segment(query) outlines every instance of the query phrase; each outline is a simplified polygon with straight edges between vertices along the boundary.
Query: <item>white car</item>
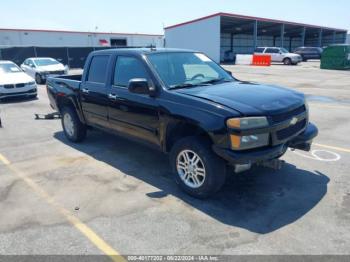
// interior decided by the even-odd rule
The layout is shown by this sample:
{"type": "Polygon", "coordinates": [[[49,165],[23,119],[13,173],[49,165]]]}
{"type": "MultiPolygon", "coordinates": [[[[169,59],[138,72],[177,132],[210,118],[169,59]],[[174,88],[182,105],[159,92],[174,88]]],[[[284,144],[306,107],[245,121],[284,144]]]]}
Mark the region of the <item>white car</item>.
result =
{"type": "Polygon", "coordinates": [[[48,77],[56,76],[61,75],[68,74],[68,67],[63,65],[63,64],[56,60],[52,58],[28,58],[22,63],[21,67],[28,75],[34,78],[37,84],[41,84],[45,83],[48,77]]]}
{"type": "Polygon", "coordinates": [[[302,61],[302,57],[299,55],[294,53],[290,53],[289,51],[284,48],[276,47],[259,47],[255,49],[254,53],[257,54],[266,54],[271,55],[271,61],[274,62],[281,62],[285,64],[286,65],[295,65],[302,61]]]}
{"type": "Polygon", "coordinates": [[[14,63],[10,61],[0,61],[0,100],[4,98],[13,97],[23,96],[33,98],[37,97],[37,86],[33,78],[32,78],[25,73],[14,63]]]}

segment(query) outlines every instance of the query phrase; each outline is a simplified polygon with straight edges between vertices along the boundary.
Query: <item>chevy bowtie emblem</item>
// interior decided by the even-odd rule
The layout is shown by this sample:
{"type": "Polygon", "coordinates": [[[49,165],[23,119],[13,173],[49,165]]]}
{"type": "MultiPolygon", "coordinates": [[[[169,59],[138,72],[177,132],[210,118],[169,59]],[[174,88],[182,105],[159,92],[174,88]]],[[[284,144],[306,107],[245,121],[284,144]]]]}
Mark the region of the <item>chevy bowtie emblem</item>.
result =
{"type": "Polygon", "coordinates": [[[290,125],[294,125],[298,122],[298,118],[294,117],[293,117],[290,122],[290,125]]]}

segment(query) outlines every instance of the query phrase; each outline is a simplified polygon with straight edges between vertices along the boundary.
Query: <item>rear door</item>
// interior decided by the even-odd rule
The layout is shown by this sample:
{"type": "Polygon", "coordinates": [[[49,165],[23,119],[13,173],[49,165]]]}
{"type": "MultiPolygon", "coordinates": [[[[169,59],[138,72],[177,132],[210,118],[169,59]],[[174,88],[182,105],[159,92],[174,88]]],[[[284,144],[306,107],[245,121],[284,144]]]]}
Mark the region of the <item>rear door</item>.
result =
{"type": "Polygon", "coordinates": [[[317,48],[308,48],[308,52],[310,60],[311,59],[318,59],[320,55],[319,54],[319,50],[318,52],[317,48]]]}
{"type": "Polygon", "coordinates": [[[86,120],[90,125],[98,126],[106,128],[108,127],[108,120],[107,122],[108,114],[108,105],[107,86],[106,84],[108,76],[111,57],[111,55],[102,54],[93,56],[90,62],[87,73],[81,84],[80,93],[82,109],[86,120]]]}
{"type": "Polygon", "coordinates": [[[115,68],[109,93],[110,100],[109,105],[109,114],[110,128],[117,131],[147,142],[154,145],[159,146],[159,124],[158,103],[157,99],[146,94],[137,94],[129,92],[128,87],[129,81],[134,78],[143,78],[147,79],[149,83],[153,83],[151,74],[143,60],[137,56],[125,55],[121,55],[116,58],[114,69],[115,68]]]}

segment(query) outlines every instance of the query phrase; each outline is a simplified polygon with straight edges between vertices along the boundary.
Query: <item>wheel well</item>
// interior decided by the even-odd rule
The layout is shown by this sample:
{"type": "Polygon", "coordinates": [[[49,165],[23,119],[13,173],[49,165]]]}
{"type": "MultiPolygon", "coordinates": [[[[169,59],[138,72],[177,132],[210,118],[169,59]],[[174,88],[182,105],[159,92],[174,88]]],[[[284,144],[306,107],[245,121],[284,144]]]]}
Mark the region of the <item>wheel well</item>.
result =
{"type": "Polygon", "coordinates": [[[206,131],[200,127],[196,125],[187,123],[178,123],[176,124],[172,124],[167,128],[166,137],[166,152],[169,152],[174,145],[178,140],[186,137],[193,136],[201,137],[207,140],[211,143],[212,143],[212,139],[206,131]]]}
{"type": "Polygon", "coordinates": [[[64,107],[69,107],[73,109],[75,108],[72,102],[73,101],[68,100],[70,99],[61,98],[57,100],[57,106],[59,110],[60,113],[64,107]]]}

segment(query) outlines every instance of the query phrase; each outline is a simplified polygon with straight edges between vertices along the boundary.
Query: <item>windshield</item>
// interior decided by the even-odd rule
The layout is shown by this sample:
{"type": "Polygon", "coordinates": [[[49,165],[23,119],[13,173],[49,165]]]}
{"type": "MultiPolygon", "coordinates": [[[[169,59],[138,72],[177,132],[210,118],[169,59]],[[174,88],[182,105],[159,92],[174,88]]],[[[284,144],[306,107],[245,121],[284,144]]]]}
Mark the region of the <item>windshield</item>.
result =
{"type": "Polygon", "coordinates": [[[35,59],[34,61],[37,66],[41,66],[56,65],[60,63],[56,60],[51,58],[46,58],[42,59],[35,59]]]}
{"type": "Polygon", "coordinates": [[[280,48],[281,52],[284,53],[289,53],[289,51],[284,48],[280,48]]]}
{"type": "Polygon", "coordinates": [[[12,63],[1,63],[0,66],[0,73],[4,74],[11,73],[15,73],[22,72],[22,71],[16,64],[12,63]]]}
{"type": "Polygon", "coordinates": [[[186,87],[204,85],[210,85],[217,82],[234,81],[234,78],[218,65],[202,53],[180,52],[170,52],[166,53],[159,53],[149,54],[148,58],[160,77],[166,85],[170,88],[186,87]]]}

